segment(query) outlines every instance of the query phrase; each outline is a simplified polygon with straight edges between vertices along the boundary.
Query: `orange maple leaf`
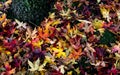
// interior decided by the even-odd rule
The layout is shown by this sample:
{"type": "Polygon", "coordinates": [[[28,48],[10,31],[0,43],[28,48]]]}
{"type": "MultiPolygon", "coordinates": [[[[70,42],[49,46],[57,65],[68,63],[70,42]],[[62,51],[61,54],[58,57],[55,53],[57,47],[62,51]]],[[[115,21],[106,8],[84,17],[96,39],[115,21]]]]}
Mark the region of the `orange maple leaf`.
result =
{"type": "Polygon", "coordinates": [[[80,48],[79,50],[75,51],[77,50],[73,50],[68,57],[72,59],[76,59],[75,60],[79,58],[82,53],[82,50],[80,48]]]}
{"type": "Polygon", "coordinates": [[[44,31],[42,28],[38,27],[38,37],[42,39],[46,39],[50,36],[49,35],[48,31],[44,31]]]}
{"type": "Polygon", "coordinates": [[[5,20],[6,18],[6,14],[2,14],[0,18],[0,20],[1,22],[5,20]]]}

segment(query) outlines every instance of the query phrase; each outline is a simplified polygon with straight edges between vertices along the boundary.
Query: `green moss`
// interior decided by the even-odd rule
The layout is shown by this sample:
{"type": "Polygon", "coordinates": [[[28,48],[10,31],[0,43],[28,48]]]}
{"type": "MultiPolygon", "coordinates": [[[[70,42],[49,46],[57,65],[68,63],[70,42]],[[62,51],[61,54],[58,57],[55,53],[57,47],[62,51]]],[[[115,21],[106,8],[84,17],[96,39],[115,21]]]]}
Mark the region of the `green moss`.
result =
{"type": "Polygon", "coordinates": [[[42,20],[46,17],[48,16],[48,12],[50,12],[54,4],[55,0],[12,0],[12,3],[10,9],[8,9],[7,15],[8,13],[8,18],[16,19],[14,18],[21,20],[21,21],[25,21],[39,25],[42,20]]]}

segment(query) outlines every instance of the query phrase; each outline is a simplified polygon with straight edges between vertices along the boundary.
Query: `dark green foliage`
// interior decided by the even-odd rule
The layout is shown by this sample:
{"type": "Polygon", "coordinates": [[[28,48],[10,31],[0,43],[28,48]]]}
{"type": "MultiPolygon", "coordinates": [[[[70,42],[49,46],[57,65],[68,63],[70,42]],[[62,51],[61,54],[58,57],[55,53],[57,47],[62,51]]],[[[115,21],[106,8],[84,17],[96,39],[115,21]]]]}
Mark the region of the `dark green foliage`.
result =
{"type": "Polygon", "coordinates": [[[7,15],[8,13],[8,18],[12,18],[15,19],[15,18],[21,21],[25,21],[31,23],[33,23],[39,25],[40,24],[40,20],[41,21],[46,17],[48,16],[48,12],[50,12],[52,7],[53,7],[55,1],[53,0],[12,0],[12,3],[10,9],[9,8],[7,15]]]}
{"type": "Polygon", "coordinates": [[[104,32],[102,37],[100,38],[100,42],[101,44],[105,44],[109,46],[111,46],[111,43],[115,43],[116,39],[116,38],[115,34],[114,34],[108,30],[104,30],[106,31],[104,32]]]}
{"type": "Polygon", "coordinates": [[[5,2],[7,0],[0,0],[0,2],[5,2]]]}
{"type": "Polygon", "coordinates": [[[0,0],[0,2],[4,2],[6,0],[0,0]]]}

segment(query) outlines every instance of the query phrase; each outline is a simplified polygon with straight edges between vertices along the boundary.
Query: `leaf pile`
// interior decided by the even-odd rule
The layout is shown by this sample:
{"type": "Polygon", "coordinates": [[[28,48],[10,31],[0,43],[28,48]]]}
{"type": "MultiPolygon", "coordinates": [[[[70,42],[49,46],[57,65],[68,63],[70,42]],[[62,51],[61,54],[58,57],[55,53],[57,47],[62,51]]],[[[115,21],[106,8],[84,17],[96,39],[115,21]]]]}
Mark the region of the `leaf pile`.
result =
{"type": "MultiPolygon", "coordinates": [[[[120,20],[119,16],[120,12],[119,4],[119,0],[110,1],[106,0],[62,0],[64,1],[59,0],[55,3],[54,7],[55,11],[50,13],[48,18],[44,18],[46,19],[40,23],[42,24],[33,28],[27,23],[22,22],[17,19],[13,20],[5,18],[7,17],[6,13],[1,12],[0,25],[0,74],[3,75],[115,75],[120,74],[120,20]]],[[[3,2],[3,6],[5,5],[3,2]]],[[[1,9],[5,9],[3,8],[1,7],[1,9]]]]}

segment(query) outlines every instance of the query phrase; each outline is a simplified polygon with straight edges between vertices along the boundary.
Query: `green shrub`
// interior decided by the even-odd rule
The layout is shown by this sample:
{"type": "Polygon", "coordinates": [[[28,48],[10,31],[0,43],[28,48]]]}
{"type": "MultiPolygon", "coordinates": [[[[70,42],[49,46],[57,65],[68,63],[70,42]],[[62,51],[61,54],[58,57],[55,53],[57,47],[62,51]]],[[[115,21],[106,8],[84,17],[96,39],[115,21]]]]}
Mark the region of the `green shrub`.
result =
{"type": "Polygon", "coordinates": [[[25,21],[31,23],[35,23],[33,24],[39,25],[42,20],[46,17],[48,16],[48,12],[50,12],[54,4],[55,0],[12,0],[12,5],[11,3],[10,9],[9,7],[7,14],[9,19],[10,18],[15,19],[15,18],[21,21],[25,21]]]}

